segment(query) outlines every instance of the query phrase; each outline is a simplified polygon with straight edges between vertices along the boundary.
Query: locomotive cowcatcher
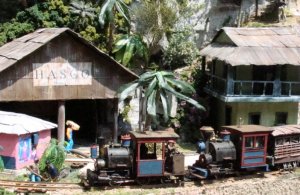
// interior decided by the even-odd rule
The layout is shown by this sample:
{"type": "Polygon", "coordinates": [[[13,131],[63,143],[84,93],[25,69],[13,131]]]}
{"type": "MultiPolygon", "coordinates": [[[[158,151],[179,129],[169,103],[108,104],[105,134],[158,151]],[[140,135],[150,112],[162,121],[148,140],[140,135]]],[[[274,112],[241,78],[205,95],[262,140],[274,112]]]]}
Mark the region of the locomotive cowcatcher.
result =
{"type": "Polygon", "coordinates": [[[172,130],[166,130],[164,131],[129,132],[128,138],[121,140],[121,145],[116,145],[116,144],[105,147],[103,138],[99,140],[99,156],[95,162],[95,170],[93,171],[89,169],[87,171],[87,181],[89,185],[93,185],[96,183],[107,183],[110,185],[119,185],[126,182],[131,182],[135,181],[139,184],[146,184],[151,180],[159,180],[162,182],[172,181],[179,185],[183,185],[184,176],[185,172],[184,167],[184,154],[176,154],[168,155],[166,144],[170,141],[176,141],[179,136],[172,130]]]}

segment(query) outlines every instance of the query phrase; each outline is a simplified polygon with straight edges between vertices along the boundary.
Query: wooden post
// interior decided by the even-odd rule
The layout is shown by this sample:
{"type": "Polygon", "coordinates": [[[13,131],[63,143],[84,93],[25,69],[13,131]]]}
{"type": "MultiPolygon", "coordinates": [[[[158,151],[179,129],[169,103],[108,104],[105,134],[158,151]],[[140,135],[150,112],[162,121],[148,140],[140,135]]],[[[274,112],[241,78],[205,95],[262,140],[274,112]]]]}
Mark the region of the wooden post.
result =
{"type": "Polygon", "coordinates": [[[276,65],[275,72],[275,81],[273,87],[273,96],[281,96],[281,84],[280,80],[281,74],[281,67],[280,65],[276,65]]]}
{"type": "Polygon", "coordinates": [[[95,139],[95,143],[98,143],[98,137],[102,136],[101,135],[101,132],[98,132],[98,127],[99,129],[98,122],[98,111],[97,100],[93,100],[94,106],[93,106],[94,108],[94,112],[95,126],[96,131],[95,136],[96,134],[95,139]]]}
{"type": "Polygon", "coordinates": [[[206,57],[204,56],[202,56],[201,66],[201,70],[204,76],[205,72],[206,60],[206,57]]]}
{"type": "Polygon", "coordinates": [[[61,143],[63,143],[65,139],[65,101],[59,101],[58,104],[58,131],[57,133],[58,137],[58,141],[61,143]]]}
{"type": "Polygon", "coordinates": [[[228,95],[232,95],[234,92],[234,85],[233,78],[234,72],[232,71],[236,70],[231,66],[232,65],[226,64],[227,68],[227,81],[226,94],[228,95]]]}
{"type": "Polygon", "coordinates": [[[113,134],[113,139],[114,143],[117,143],[118,139],[117,141],[118,131],[118,99],[114,99],[113,101],[114,107],[114,115],[113,113],[114,117],[113,115],[114,119],[113,134]]]}
{"type": "Polygon", "coordinates": [[[142,88],[140,88],[139,91],[139,129],[140,133],[143,129],[142,130],[143,126],[142,128],[143,118],[143,101],[142,92],[142,88]]]}

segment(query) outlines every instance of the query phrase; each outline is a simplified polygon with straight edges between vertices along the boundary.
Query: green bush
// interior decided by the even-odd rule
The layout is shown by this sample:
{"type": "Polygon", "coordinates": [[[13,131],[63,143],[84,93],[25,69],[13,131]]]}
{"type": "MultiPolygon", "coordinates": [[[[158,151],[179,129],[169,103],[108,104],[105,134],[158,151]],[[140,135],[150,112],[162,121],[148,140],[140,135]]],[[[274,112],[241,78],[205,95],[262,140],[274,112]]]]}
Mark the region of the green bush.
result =
{"type": "Polygon", "coordinates": [[[5,167],[4,168],[4,163],[1,156],[0,157],[0,171],[3,171],[5,167]]]}
{"type": "Polygon", "coordinates": [[[173,70],[182,67],[192,65],[195,60],[197,59],[198,55],[198,50],[195,43],[189,40],[187,35],[188,34],[184,33],[179,32],[181,33],[173,33],[170,38],[169,45],[163,55],[163,62],[166,67],[168,67],[173,70]]]}
{"type": "Polygon", "coordinates": [[[64,147],[60,144],[58,142],[56,139],[51,139],[50,144],[46,149],[43,154],[39,162],[39,169],[41,173],[45,172],[46,170],[46,161],[48,161],[52,163],[58,170],[61,170],[63,167],[65,159],[65,151],[64,147]]]}
{"type": "Polygon", "coordinates": [[[6,189],[0,188],[0,195],[15,195],[15,193],[4,190],[6,189]]]}

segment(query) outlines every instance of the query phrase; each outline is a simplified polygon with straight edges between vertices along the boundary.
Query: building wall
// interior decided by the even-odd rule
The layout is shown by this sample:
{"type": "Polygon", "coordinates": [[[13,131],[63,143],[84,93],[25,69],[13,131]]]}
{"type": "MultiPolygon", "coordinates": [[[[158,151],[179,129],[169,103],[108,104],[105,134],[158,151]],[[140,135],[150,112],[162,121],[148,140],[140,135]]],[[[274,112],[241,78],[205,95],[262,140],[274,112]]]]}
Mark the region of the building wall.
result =
{"type": "Polygon", "coordinates": [[[45,45],[41,48],[0,73],[0,97],[1,101],[24,101],[47,100],[51,100],[86,99],[110,99],[115,98],[117,89],[123,84],[130,82],[135,79],[135,76],[126,71],[111,58],[98,52],[90,47],[75,39],[67,33],[63,33],[45,45]]]}
{"type": "Polygon", "coordinates": [[[0,136],[1,137],[0,141],[0,145],[3,146],[4,150],[2,151],[0,151],[1,156],[5,156],[14,157],[16,154],[16,149],[18,141],[18,136],[16,135],[5,134],[1,133],[0,136]]]}
{"type": "Polygon", "coordinates": [[[239,103],[229,103],[228,105],[232,107],[232,121],[231,119],[232,125],[239,124],[240,119],[241,117],[241,123],[244,124],[248,124],[249,113],[261,113],[261,120],[260,118],[261,125],[270,126],[274,126],[275,124],[275,113],[278,112],[287,112],[288,114],[287,123],[290,124],[297,124],[298,116],[298,103],[294,102],[290,103],[280,102],[282,103],[256,103],[252,102],[246,103],[241,102],[239,103]]]}
{"type": "Polygon", "coordinates": [[[252,66],[236,66],[235,80],[252,80],[252,66]]]}
{"type": "MultiPolygon", "coordinates": [[[[20,153],[22,150],[22,149],[26,150],[21,144],[21,140],[25,138],[26,140],[26,138],[30,140],[31,143],[32,135],[33,134],[25,134],[27,135],[23,135],[19,136],[17,148],[15,156],[16,160],[16,169],[19,169],[30,165],[34,163],[34,158],[32,152],[32,145],[30,144],[29,150],[27,156],[28,154],[27,158],[24,159],[21,155],[24,153],[20,154],[20,153]]],[[[45,130],[43,131],[37,132],[39,136],[39,138],[38,143],[36,148],[37,158],[40,159],[43,153],[47,147],[50,141],[51,137],[51,130],[45,130]]]]}
{"type": "Polygon", "coordinates": [[[300,81],[300,76],[299,78],[300,72],[300,68],[297,66],[286,65],[285,67],[286,69],[286,80],[289,81],[300,81]]]}
{"type": "Polygon", "coordinates": [[[3,151],[0,151],[0,154],[4,162],[4,164],[5,168],[14,169],[16,168],[16,159],[15,157],[17,153],[18,141],[18,136],[16,135],[5,134],[1,133],[0,136],[0,145],[3,146],[3,151]]]}
{"type": "MultiPolygon", "coordinates": [[[[216,34],[218,30],[225,26],[232,27],[238,26],[244,22],[249,20],[251,17],[255,15],[255,0],[241,0],[241,7],[232,5],[232,6],[225,5],[222,1],[218,0],[194,0],[190,3],[194,3],[197,5],[204,4],[204,8],[199,10],[189,19],[189,23],[194,26],[194,30],[196,31],[195,36],[195,40],[199,48],[202,48],[210,42],[216,34]]],[[[265,0],[258,0],[259,15],[263,11],[266,6],[268,2],[265,0]]]]}
{"type": "MultiPolygon", "coordinates": [[[[19,135],[1,134],[0,135],[1,139],[0,140],[0,145],[3,146],[4,150],[0,152],[0,155],[3,157],[5,165],[6,168],[19,169],[30,165],[34,163],[34,159],[32,153],[32,134],[28,134],[17,136],[19,135]]],[[[46,130],[38,132],[39,136],[39,139],[36,150],[37,152],[37,158],[40,159],[40,158],[47,147],[49,142],[50,142],[51,136],[51,131],[49,130],[46,130]]]]}

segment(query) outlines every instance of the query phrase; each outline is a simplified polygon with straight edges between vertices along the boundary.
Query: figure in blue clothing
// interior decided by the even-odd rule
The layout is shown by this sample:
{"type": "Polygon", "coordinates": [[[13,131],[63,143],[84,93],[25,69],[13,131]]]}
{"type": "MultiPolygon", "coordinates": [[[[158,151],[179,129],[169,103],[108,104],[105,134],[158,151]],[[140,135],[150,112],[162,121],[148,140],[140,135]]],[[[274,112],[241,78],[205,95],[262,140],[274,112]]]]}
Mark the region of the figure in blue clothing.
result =
{"type": "Polygon", "coordinates": [[[67,152],[68,150],[68,152],[73,149],[74,142],[73,139],[73,133],[74,129],[75,131],[79,130],[80,126],[74,122],[69,120],[66,123],[67,127],[66,132],[67,143],[68,142],[66,147],[65,148],[67,152]]]}
{"type": "Polygon", "coordinates": [[[46,164],[47,172],[53,181],[57,180],[57,179],[59,175],[59,173],[56,167],[48,160],[47,159],[46,164]]]}
{"type": "Polygon", "coordinates": [[[31,182],[40,182],[41,180],[41,178],[39,174],[38,164],[38,160],[35,160],[35,164],[34,165],[30,165],[29,167],[30,175],[29,173],[29,178],[31,182]]]}

